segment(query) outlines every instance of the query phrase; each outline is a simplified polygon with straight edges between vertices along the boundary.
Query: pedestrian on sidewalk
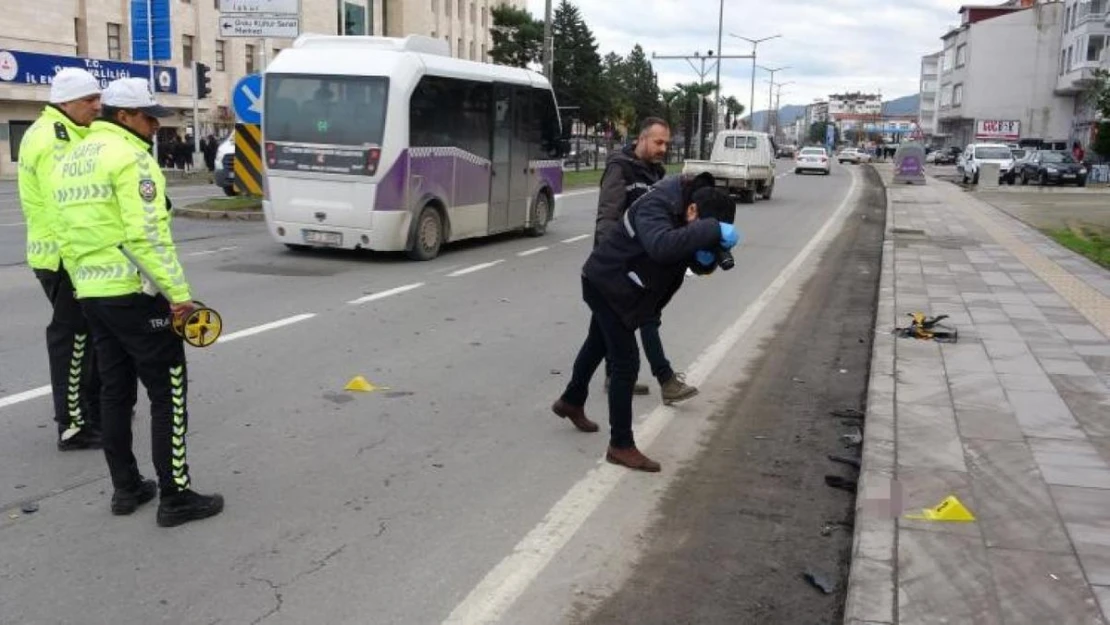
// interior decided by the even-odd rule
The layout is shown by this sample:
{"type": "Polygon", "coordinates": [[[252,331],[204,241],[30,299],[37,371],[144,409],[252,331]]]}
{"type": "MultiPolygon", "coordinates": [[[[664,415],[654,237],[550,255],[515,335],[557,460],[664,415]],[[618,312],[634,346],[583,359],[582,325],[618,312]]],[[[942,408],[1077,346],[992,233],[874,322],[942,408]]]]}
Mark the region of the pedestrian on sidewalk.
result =
{"type": "Polygon", "coordinates": [[[55,194],[56,166],[86,134],[89,126],[100,112],[100,86],[96,78],[83,69],[65,68],[58,72],[51,83],[50,102],[25,134],[20,144],[18,182],[20,202],[27,226],[27,260],[52,306],[52,315],[46,330],[46,336],[57,436],[57,447],[61,452],[100,447],[99,385],[90,342],[88,324],[75,298],[73,285],[60,256],[57,230],[58,206],[55,194]]]}
{"type": "Polygon", "coordinates": [[[715,189],[713,178],[705,173],[695,178],[674,177],[663,179],[625,211],[618,228],[613,229],[593,251],[582,269],[583,299],[592,311],[588,335],[576,358],[570,383],[551,409],[556,415],[570,420],[581,432],[597,432],[599,426],[587,417],[584,410],[590,380],[604,358],[611,364],[612,378],[608,391],[610,438],[606,461],[640,471],[657,472],[662,468],[636,448],[632,427],[632,399],[640,363],[635,331],[647,321],[658,316],[682,284],[687,268],[702,276],[712,272],[717,264],[716,250],[733,248],[739,239],[732,223],[736,206],[728,196],[715,189]]]}
{"type": "Polygon", "coordinates": [[[186,458],[187,404],[187,373],[183,339],[172,330],[172,318],[186,315],[195,308],[172,238],[165,195],[165,177],[149,151],[161,119],[172,113],[156,103],[145,78],[123,78],[109,83],[104,92],[101,118],[93,122],[89,135],[61,163],[59,184],[61,252],[92,330],[103,387],[102,396],[103,446],[114,489],[110,510],[117,515],[128,515],[162,491],[156,522],[164,528],[213,516],[224,508],[221,495],[204,496],[193,492],[186,458]],[[136,377],[146,387],[151,405],[152,456],[159,482],[142,479],[132,448],[132,415],[136,377]]]}
{"type": "Polygon", "coordinates": [[[1080,142],[1078,141],[1074,141],[1072,149],[1072,153],[1074,160],[1078,163],[1084,163],[1085,156],[1085,152],[1080,142]]]}
{"type": "MultiPolygon", "coordinates": [[[[670,141],[670,128],[666,121],[655,117],[648,117],[642,121],[636,142],[609,156],[601,182],[594,242],[595,249],[619,224],[624,212],[641,196],[667,174],[663,164],[670,141]]],[[[698,393],[698,389],[685,383],[683,374],[674,371],[665,354],[660,335],[661,315],[656,313],[639,328],[641,341],[653,375],[660,383],[662,399],[668,405],[691,398],[698,393]]],[[[636,382],[633,394],[646,395],[650,393],[649,386],[636,382]]],[[[606,363],[606,388],[611,382],[611,365],[606,363]]]]}

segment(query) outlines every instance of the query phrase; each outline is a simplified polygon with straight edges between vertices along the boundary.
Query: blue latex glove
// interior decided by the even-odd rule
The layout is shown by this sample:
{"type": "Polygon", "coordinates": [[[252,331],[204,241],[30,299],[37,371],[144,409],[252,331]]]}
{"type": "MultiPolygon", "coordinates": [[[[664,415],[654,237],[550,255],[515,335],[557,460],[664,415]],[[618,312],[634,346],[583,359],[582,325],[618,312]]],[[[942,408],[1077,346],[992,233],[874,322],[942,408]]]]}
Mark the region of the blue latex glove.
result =
{"type": "Polygon", "coordinates": [[[712,267],[716,261],[716,257],[713,252],[706,250],[698,250],[695,256],[698,263],[705,267],[712,267]]]}
{"type": "Polygon", "coordinates": [[[733,225],[725,222],[720,222],[721,241],[720,244],[724,249],[730,249],[736,246],[739,241],[739,233],[733,225]]]}

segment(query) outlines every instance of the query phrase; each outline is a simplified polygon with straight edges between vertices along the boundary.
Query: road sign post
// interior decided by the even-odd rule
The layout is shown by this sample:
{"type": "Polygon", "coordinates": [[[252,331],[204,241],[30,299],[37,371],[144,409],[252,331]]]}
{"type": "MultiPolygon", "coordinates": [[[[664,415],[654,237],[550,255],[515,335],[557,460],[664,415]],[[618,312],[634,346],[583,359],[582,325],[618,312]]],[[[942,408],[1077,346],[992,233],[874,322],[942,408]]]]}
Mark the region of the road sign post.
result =
{"type": "Polygon", "coordinates": [[[246,76],[239,80],[234,89],[232,100],[233,110],[240,123],[258,125],[262,123],[262,78],[260,74],[256,73],[246,76]]]}
{"type": "Polygon", "coordinates": [[[300,33],[300,0],[222,0],[220,7],[219,32],[221,37],[270,38],[296,38],[300,33]]]}

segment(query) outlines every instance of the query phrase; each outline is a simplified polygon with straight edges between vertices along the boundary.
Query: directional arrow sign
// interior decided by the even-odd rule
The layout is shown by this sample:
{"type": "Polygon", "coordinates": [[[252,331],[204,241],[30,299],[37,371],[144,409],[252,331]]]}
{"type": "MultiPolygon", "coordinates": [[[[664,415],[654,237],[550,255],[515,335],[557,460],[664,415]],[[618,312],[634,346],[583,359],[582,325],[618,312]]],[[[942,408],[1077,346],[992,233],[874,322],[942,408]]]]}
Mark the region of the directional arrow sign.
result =
{"type": "Polygon", "coordinates": [[[248,75],[239,80],[235,86],[232,103],[235,114],[242,124],[261,124],[263,108],[262,101],[262,76],[256,73],[248,75]]]}
{"type": "Polygon", "coordinates": [[[247,14],[221,14],[219,21],[221,37],[279,38],[296,38],[300,33],[300,22],[297,17],[271,16],[247,14]]]}

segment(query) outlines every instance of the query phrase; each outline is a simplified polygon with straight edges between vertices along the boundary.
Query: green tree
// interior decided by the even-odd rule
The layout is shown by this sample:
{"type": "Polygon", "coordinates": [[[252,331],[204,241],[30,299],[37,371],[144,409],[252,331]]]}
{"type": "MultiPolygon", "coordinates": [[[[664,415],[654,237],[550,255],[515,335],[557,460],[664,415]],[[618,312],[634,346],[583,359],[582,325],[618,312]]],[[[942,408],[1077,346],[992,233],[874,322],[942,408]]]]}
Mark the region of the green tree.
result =
{"type": "Polygon", "coordinates": [[[658,117],[662,112],[660,92],[652,65],[646,56],[642,47],[637,43],[624,62],[625,87],[627,96],[634,110],[634,125],[648,117],[658,117]]]}
{"type": "MultiPolygon", "coordinates": [[[[1094,74],[1094,79],[1091,85],[1085,92],[1085,98],[1088,105],[1094,109],[1102,120],[1110,120],[1110,72],[1103,69],[1095,69],[1094,74]]],[[[1096,127],[1095,134],[1090,150],[1105,158],[1110,158],[1110,121],[1099,121],[1096,127]]]]}
{"type": "Polygon", "coordinates": [[[674,88],[661,93],[662,100],[663,118],[670,125],[674,132],[678,131],[680,121],[681,117],[682,91],[677,88],[674,88]]]}
{"type": "Polygon", "coordinates": [[[602,113],[602,118],[621,123],[631,129],[629,118],[634,125],[635,110],[629,95],[628,86],[629,82],[628,67],[621,56],[613,52],[609,52],[602,61],[601,86],[603,90],[604,107],[602,113]]]}
{"type": "Polygon", "coordinates": [[[699,106],[703,107],[701,113],[702,126],[701,131],[702,138],[712,128],[713,108],[711,103],[706,102],[706,98],[715,92],[715,83],[702,83],[693,82],[676,84],[682,106],[683,120],[680,125],[683,130],[685,141],[684,157],[692,159],[693,151],[698,143],[698,118],[699,106]]]}
{"type": "Polygon", "coordinates": [[[498,64],[519,67],[527,67],[531,64],[541,62],[544,25],[541,21],[534,19],[528,11],[505,4],[491,9],[493,24],[491,31],[493,46],[489,53],[492,61],[498,64]]]}
{"type": "Polygon", "coordinates": [[[742,104],[733,96],[729,96],[723,99],[722,103],[726,111],[725,127],[731,129],[737,127],[739,123],[740,117],[744,112],[746,107],[742,104]]]}
{"type": "MultiPolygon", "coordinates": [[[[824,146],[827,132],[827,128],[831,122],[823,121],[825,122],[816,122],[812,123],[809,129],[808,137],[809,143],[823,145],[824,146]]],[[[839,128],[833,125],[834,131],[834,143],[840,143],[841,138],[839,128]]]]}
{"type": "Polygon", "coordinates": [[[594,35],[584,21],[577,7],[566,0],[562,0],[556,9],[552,25],[554,44],[553,73],[553,86],[560,105],[579,107],[570,115],[581,120],[589,126],[594,126],[608,117],[606,93],[602,83],[602,65],[594,35]]]}

